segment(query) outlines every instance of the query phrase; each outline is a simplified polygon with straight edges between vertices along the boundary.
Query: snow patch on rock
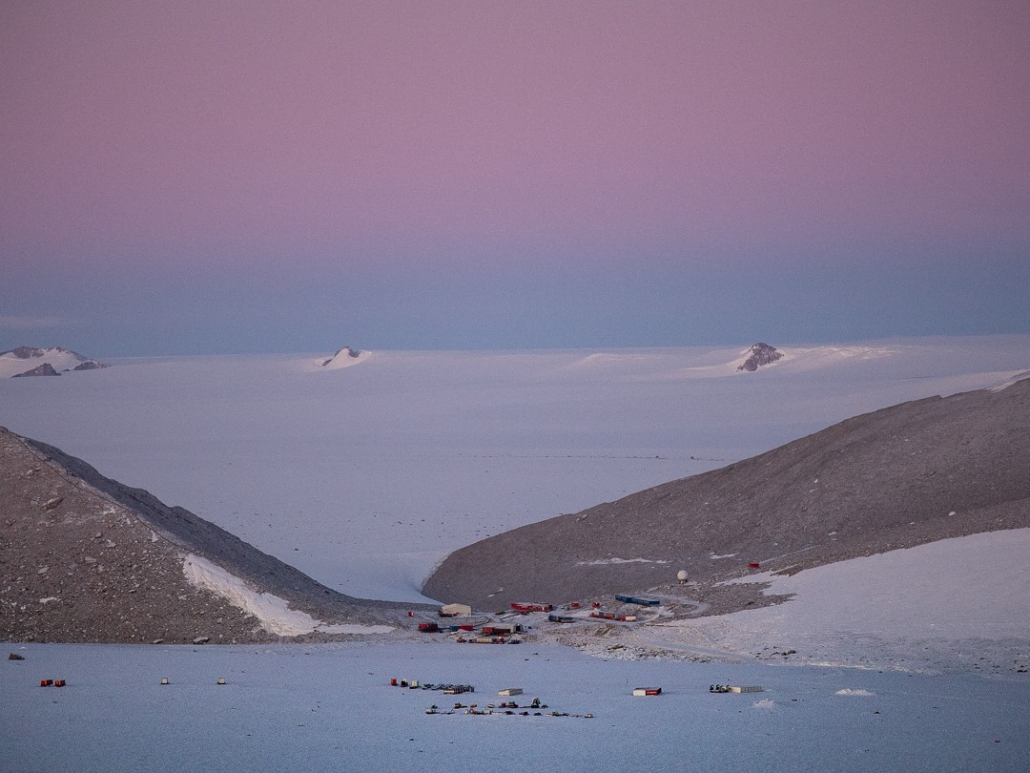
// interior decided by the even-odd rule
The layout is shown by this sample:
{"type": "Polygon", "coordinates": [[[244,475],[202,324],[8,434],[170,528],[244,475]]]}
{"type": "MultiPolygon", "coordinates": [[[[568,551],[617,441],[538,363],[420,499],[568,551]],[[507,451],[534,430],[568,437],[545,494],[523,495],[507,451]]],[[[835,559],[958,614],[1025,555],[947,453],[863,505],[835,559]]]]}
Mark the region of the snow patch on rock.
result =
{"type": "Polygon", "coordinates": [[[387,633],[393,630],[391,626],[346,624],[327,624],[314,618],[302,611],[290,609],[285,600],[272,594],[254,591],[243,580],[210,561],[193,553],[184,558],[183,570],[187,580],[196,586],[213,592],[257,618],[265,630],[281,636],[295,636],[315,632],[350,634],[370,634],[387,633]]]}

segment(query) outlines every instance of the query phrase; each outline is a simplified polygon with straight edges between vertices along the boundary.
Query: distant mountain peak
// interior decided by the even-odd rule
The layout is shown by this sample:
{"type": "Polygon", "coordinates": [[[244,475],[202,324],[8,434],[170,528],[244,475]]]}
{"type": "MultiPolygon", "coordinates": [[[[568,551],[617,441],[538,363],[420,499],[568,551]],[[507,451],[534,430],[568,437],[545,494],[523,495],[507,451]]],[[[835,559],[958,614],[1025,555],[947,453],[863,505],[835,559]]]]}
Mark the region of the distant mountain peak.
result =
{"type": "Polygon", "coordinates": [[[738,366],[737,371],[743,371],[754,372],[761,366],[770,364],[782,358],[783,354],[774,347],[763,342],[757,342],[750,349],[750,354],[741,365],[738,366]]]}
{"type": "Polygon", "coordinates": [[[5,377],[48,375],[60,375],[60,372],[90,370],[109,367],[105,363],[84,356],[62,347],[53,347],[45,348],[21,346],[14,349],[0,353],[0,378],[5,377]]]}
{"type": "Polygon", "coordinates": [[[337,369],[347,367],[354,364],[367,357],[368,353],[349,346],[344,346],[338,350],[333,356],[323,360],[320,366],[332,369],[337,369]]]}

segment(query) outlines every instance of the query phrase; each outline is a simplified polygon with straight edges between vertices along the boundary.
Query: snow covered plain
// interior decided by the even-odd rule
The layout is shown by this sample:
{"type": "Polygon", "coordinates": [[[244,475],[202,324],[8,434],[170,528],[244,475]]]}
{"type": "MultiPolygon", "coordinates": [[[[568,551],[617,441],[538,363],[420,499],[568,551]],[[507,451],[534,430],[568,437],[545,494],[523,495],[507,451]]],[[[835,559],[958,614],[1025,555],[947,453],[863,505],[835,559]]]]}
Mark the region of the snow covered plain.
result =
{"type": "Polygon", "coordinates": [[[958,676],[947,677],[854,670],[602,660],[558,646],[466,647],[409,643],[386,647],[360,644],[262,647],[31,645],[21,649],[25,662],[0,661],[0,695],[4,708],[0,742],[0,769],[13,771],[200,770],[305,771],[393,771],[560,770],[571,771],[1022,771],[1030,753],[1030,682],[958,676]],[[498,689],[524,687],[523,705],[536,696],[552,710],[595,717],[426,715],[426,707],[499,703],[498,689]],[[458,696],[388,686],[391,678],[474,684],[476,692],[458,696]],[[710,683],[762,685],[764,693],[735,695],[708,694],[710,683]],[[631,697],[634,686],[662,685],[664,695],[652,698],[631,697]],[[38,687],[42,677],[68,679],[66,688],[38,687]]]}
{"type": "MultiPolygon", "coordinates": [[[[786,358],[755,373],[736,373],[746,349],[668,349],[597,352],[371,352],[346,370],[319,369],[316,355],[133,359],[64,378],[0,380],[0,424],[87,460],[104,474],[188,508],[341,591],[360,596],[418,601],[421,580],[444,554],[474,539],[748,457],[853,415],[911,399],[1001,385],[1030,368],[1030,336],[886,341],[842,346],[782,346],[786,358]]],[[[700,641],[750,662],[717,665],[658,658],[624,661],[601,649],[597,658],[551,645],[472,647],[412,642],[268,647],[127,647],[25,645],[25,661],[1,661],[0,770],[195,769],[470,770],[484,767],[583,770],[1025,770],[1030,760],[1030,681],[1024,673],[987,667],[974,677],[978,643],[967,636],[968,654],[917,620],[906,652],[874,647],[879,634],[905,634],[905,612],[877,617],[875,577],[897,569],[898,555],[890,554],[776,579],[776,589],[799,593],[788,605],[711,620],[700,641]],[[387,687],[391,677],[476,684],[479,703],[495,701],[498,688],[520,686],[561,712],[595,714],[595,718],[425,715],[428,704],[450,705],[444,695],[387,687]],[[780,648],[811,621],[809,644],[836,641],[824,667],[770,666],[768,652],[748,650],[757,636],[780,648]],[[715,682],[765,685],[761,695],[708,695],[715,682]],[[959,657],[967,666],[936,675],[901,671],[959,657]],[[859,589],[865,603],[843,608],[832,599],[840,588],[859,589]],[[660,698],[631,698],[633,686],[662,685],[660,698]],[[66,688],[38,688],[46,677],[69,679],[66,688]]],[[[912,550],[952,550],[920,556],[917,565],[948,565],[955,579],[950,613],[964,625],[961,586],[984,578],[973,570],[993,546],[990,534],[912,550]]],[[[1009,560],[1013,647],[1025,663],[1030,573],[1009,560]]],[[[696,653],[701,649],[682,629],[660,644],[696,653]]],[[[994,537],[1025,557],[1025,534],[994,537]]],[[[942,596],[933,584],[911,602],[918,605],[942,596]]]]}

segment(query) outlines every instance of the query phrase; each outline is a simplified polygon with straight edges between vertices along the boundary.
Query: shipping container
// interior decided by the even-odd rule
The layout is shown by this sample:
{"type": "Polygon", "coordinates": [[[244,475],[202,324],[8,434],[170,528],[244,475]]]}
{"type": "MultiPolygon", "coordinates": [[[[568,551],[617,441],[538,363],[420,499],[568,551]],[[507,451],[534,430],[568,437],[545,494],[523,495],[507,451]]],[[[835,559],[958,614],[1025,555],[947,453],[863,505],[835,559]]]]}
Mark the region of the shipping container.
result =
{"type": "Polygon", "coordinates": [[[624,603],[629,603],[646,606],[660,606],[660,600],[655,599],[622,594],[616,594],[614,598],[617,601],[624,603]]]}
{"type": "Polygon", "coordinates": [[[522,612],[549,612],[553,610],[553,605],[547,603],[529,602],[511,602],[511,609],[522,612]]]}

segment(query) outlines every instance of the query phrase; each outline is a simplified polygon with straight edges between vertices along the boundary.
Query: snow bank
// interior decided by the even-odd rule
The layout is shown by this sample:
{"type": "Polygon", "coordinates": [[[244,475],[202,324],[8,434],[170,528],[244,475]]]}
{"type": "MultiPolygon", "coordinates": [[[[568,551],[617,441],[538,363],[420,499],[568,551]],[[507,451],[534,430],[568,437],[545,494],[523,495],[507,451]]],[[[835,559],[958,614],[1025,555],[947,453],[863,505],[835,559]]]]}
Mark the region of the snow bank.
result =
{"type": "Polygon", "coordinates": [[[935,670],[962,666],[977,669],[981,661],[991,662],[991,668],[1012,668],[1014,653],[1022,652],[1030,633],[1030,528],[977,534],[813,568],[788,578],[765,573],[742,578],[740,582],[770,582],[766,594],[793,594],[789,600],[779,605],[711,618],[679,621],[648,629],[649,642],[673,649],[699,645],[746,657],[788,647],[797,651],[791,662],[873,668],[881,667],[935,670]]]}
{"type": "Polygon", "coordinates": [[[367,634],[386,633],[393,631],[393,627],[377,625],[369,626],[351,624],[338,624],[332,625],[319,621],[302,611],[290,609],[285,600],[272,594],[257,592],[248,587],[245,581],[204,558],[190,553],[184,560],[183,568],[186,578],[196,586],[214,592],[257,618],[265,630],[283,636],[296,636],[316,631],[328,633],[353,634],[367,634]]]}
{"type": "Polygon", "coordinates": [[[802,630],[873,631],[883,634],[926,638],[1005,637],[1030,638],[1030,568],[1025,557],[1030,554],[1030,528],[977,534],[814,568],[790,577],[772,576],[767,594],[797,594],[787,604],[741,615],[762,615],[770,623],[802,630]]]}

